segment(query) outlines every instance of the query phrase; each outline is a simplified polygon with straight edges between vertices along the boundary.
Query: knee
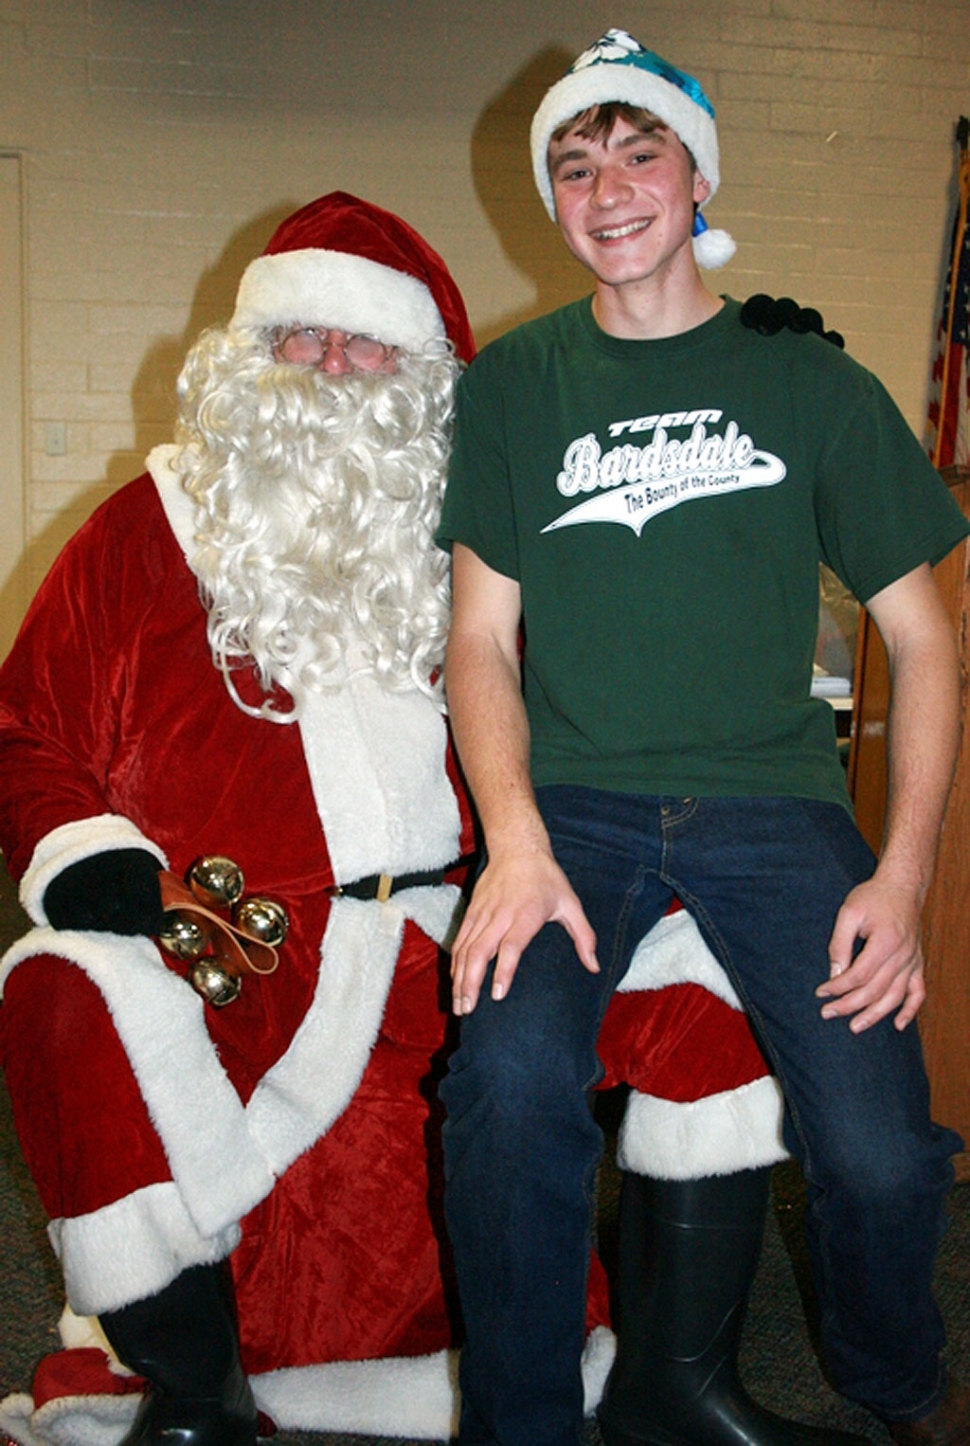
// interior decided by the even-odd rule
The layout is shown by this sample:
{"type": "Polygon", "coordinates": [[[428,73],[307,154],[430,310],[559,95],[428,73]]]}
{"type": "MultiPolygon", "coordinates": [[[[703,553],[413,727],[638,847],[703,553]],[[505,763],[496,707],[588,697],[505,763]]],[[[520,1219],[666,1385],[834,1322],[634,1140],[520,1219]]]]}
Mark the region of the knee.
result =
{"type": "Polygon", "coordinates": [[[142,1100],[126,1054],[103,996],[81,968],[55,956],[36,956],[18,965],[8,979],[2,1010],[3,1059],[9,1090],[14,1105],[29,1103],[32,1114],[44,1101],[59,1119],[65,1107],[57,1101],[78,1100],[77,1113],[121,1117],[142,1100]]]}
{"type": "Polygon", "coordinates": [[[928,1202],[938,1201],[949,1188],[953,1178],[951,1132],[930,1124],[924,1131],[898,1129],[889,1137],[859,1142],[858,1148],[847,1153],[843,1150],[829,1169],[810,1173],[822,1187],[836,1190],[863,1218],[893,1220],[905,1227],[905,1221],[925,1217],[928,1202]]]}
{"type": "Polygon", "coordinates": [[[122,1196],[134,1186],[167,1179],[168,1169],[161,1144],[151,1123],[137,1083],[100,992],[79,968],[59,958],[40,956],[18,965],[9,978],[2,1011],[6,1078],[21,1147],[45,1208],[52,1218],[86,1214],[122,1196]]]}
{"type": "Polygon", "coordinates": [[[464,1032],[461,1046],[452,1058],[440,1091],[448,1113],[448,1130],[452,1135],[466,1131],[480,1138],[487,1134],[492,1140],[515,1140],[517,1149],[541,1148],[540,1142],[561,1137],[563,1131],[585,1131],[593,1126],[586,1093],[598,1067],[594,1051],[585,1059],[581,1050],[571,1048],[552,1031],[545,1036],[533,1026],[524,1031],[514,1028],[480,1029],[464,1032]]]}
{"type": "Polygon", "coordinates": [[[90,1037],[113,1029],[107,1008],[97,988],[77,966],[57,956],[39,955],[25,960],[12,971],[5,988],[3,1005],[4,1053],[8,1068],[16,1069],[20,1054],[24,1056],[23,1063],[43,1066],[52,1058],[76,1057],[80,1068],[91,1058],[92,1045],[101,1041],[90,1037]]]}

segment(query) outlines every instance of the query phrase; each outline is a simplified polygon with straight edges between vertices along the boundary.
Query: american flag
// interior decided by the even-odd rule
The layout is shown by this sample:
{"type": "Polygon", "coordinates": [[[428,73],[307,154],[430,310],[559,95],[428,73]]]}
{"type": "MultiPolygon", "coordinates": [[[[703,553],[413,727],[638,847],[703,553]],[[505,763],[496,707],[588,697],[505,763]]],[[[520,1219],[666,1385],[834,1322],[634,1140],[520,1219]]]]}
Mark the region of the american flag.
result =
{"type": "Polygon", "coordinates": [[[962,116],[958,123],[956,137],[959,148],[959,203],[954,225],[949,264],[937,334],[937,349],[932,369],[925,444],[935,466],[941,468],[954,464],[970,464],[970,368],[968,364],[968,323],[970,319],[970,229],[968,225],[968,201],[970,197],[970,120],[962,116]]]}

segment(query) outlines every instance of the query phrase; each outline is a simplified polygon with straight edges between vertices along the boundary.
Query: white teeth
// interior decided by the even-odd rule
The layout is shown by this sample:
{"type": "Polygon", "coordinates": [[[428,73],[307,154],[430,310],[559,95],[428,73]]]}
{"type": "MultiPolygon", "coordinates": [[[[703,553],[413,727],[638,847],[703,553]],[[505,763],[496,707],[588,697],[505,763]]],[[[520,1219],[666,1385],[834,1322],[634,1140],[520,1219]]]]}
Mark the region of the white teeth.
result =
{"type": "Polygon", "coordinates": [[[649,221],[636,221],[620,227],[600,230],[595,233],[597,239],[609,240],[624,237],[635,233],[649,226],[649,221]]]}

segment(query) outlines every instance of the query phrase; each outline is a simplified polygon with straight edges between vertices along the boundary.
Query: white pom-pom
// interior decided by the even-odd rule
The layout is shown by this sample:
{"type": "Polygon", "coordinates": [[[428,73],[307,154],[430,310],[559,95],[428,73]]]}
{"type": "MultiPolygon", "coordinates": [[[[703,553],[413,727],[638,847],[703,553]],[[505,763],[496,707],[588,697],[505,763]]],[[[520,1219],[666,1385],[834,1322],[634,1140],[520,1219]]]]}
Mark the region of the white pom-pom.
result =
{"type": "Polygon", "coordinates": [[[693,237],[693,247],[695,259],[699,267],[706,269],[715,269],[726,265],[733,257],[737,248],[733,237],[724,230],[706,229],[701,235],[693,237]]]}

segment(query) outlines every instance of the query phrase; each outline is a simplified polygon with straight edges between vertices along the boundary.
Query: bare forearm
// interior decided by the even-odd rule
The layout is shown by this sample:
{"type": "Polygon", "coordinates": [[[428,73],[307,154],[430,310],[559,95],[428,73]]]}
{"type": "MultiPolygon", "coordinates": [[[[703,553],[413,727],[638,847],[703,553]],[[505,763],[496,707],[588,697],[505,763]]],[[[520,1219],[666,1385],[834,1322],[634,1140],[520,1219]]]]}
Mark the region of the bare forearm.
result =
{"type": "Polygon", "coordinates": [[[932,644],[914,653],[904,649],[890,653],[892,688],[888,736],[889,769],[886,819],[879,870],[918,892],[921,903],[932,879],[942,821],[953,775],[960,735],[960,671],[955,639],[949,625],[940,629],[932,644]]]}
{"type": "Polygon", "coordinates": [[[549,838],[536,805],[529,769],[529,729],[522,696],[517,644],[521,604],[518,583],[489,569],[474,553],[456,543],[453,561],[453,621],[445,668],[445,683],[456,746],[485,832],[488,863],[478,879],[454,945],[452,963],[454,1009],[461,1015],[474,1010],[490,961],[496,960],[491,989],[492,999],[502,999],[511,986],[522,952],[546,922],[560,922],[573,939],[582,966],[596,973],[595,938],[578,899],[553,856],[549,838]]]}
{"type": "Polygon", "coordinates": [[[536,806],[529,773],[529,730],[523,701],[518,664],[488,637],[451,635],[446,662],[446,690],[453,734],[466,778],[474,798],[490,853],[506,848],[549,846],[536,806]]]}
{"type": "Polygon", "coordinates": [[[870,610],[887,647],[892,685],[889,731],[889,783],[886,827],[876,873],[849,893],[838,915],[830,943],[830,978],[817,992],[824,1000],[823,1017],[850,1016],[850,1027],[858,1033],[894,1012],[896,1028],[903,1029],[913,1020],[925,997],[920,915],[934,867],[940,831],[959,741],[960,679],[955,640],[928,566],[923,565],[870,600],[870,610]]]}
{"type": "Polygon", "coordinates": [[[523,950],[546,922],[560,922],[573,939],[581,963],[596,973],[595,938],[576,895],[553,856],[548,834],[537,808],[529,774],[529,733],[516,658],[488,637],[453,633],[446,664],[446,688],[457,747],[484,829],[488,862],[478,880],[453,948],[452,973],[455,1013],[468,1014],[475,1008],[489,961],[496,959],[491,996],[501,1000],[511,986],[523,950]]]}

